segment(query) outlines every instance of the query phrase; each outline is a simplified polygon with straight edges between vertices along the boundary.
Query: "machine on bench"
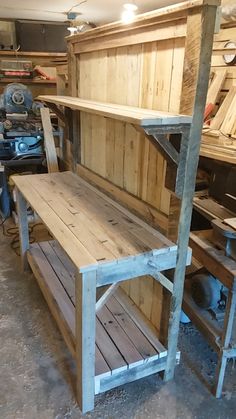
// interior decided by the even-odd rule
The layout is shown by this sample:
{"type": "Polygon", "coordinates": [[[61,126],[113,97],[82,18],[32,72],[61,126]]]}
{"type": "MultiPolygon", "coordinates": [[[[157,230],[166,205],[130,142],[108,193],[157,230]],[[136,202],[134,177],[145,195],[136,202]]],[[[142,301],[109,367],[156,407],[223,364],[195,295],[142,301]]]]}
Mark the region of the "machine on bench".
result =
{"type": "Polygon", "coordinates": [[[32,93],[30,91],[25,85],[18,83],[11,83],[6,86],[3,93],[0,97],[0,160],[15,160],[43,156],[43,149],[42,144],[43,136],[42,125],[40,115],[40,111],[41,103],[33,101],[32,93]]]}

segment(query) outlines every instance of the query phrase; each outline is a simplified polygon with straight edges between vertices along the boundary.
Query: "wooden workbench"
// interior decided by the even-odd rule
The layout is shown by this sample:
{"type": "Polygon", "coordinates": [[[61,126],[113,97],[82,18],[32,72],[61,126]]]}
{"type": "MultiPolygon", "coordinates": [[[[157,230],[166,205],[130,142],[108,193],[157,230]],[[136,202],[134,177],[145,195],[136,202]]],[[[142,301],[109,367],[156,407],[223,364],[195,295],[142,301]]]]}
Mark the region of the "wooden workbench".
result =
{"type": "MultiPolygon", "coordinates": [[[[167,352],[146,320],[124,292],[117,290],[117,283],[142,275],[151,275],[172,293],[174,285],[160,272],[176,266],[177,246],[151,227],[146,224],[73,173],[65,172],[39,175],[18,176],[13,179],[17,188],[17,200],[20,232],[22,261],[24,268],[29,262],[53,315],[72,354],[76,358],[77,368],[78,398],[82,411],[92,409],[94,401],[94,395],[114,387],[157,372],[165,370],[167,363],[167,352]],[[34,209],[55,240],[48,242],[29,244],[27,221],[26,201],[34,209]],[[96,302],[96,289],[105,288],[96,302]],[[109,290],[114,291],[114,287],[117,291],[113,297],[109,290]]],[[[186,263],[190,263],[191,254],[189,251],[186,263]]]]}
{"type": "MultiPolygon", "coordinates": [[[[71,175],[66,187],[61,190],[61,174],[49,185],[50,195],[46,198],[48,184],[41,190],[42,186],[31,178],[15,179],[18,190],[18,211],[20,215],[20,226],[22,258],[25,262],[28,247],[25,198],[33,205],[53,235],[76,266],[76,356],[78,371],[78,401],[83,412],[93,408],[96,384],[94,380],[95,359],[95,286],[115,285],[120,281],[132,279],[127,292],[142,310],[148,306],[147,317],[160,326],[160,304],[163,288],[172,293],[170,304],[165,304],[165,315],[168,320],[167,355],[156,368],[165,370],[164,380],[171,380],[174,375],[185,270],[189,260],[188,241],[203,118],[207,88],[216,11],[219,0],[193,0],[158,10],[135,18],[134,22],[126,26],[121,22],[90,30],[78,36],[68,38],[69,98],[41,97],[67,124],[73,170],[87,170],[94,179],[99,176],[105,181],[111,181],[110,190],[116,201],[118,188],[131,210],[134,202],[138,208],[146,211],[148,221],[177,240],[177,248],[172,244],[164,245],[166,239],[159,233],[151,233],[148,227],[134,225],[132,215],[120,216],[119,226],[110,240],[103,233],[105,229],[110,237],[118,219],[113,217],[114,200],[107,215],[107,199],[103,198],[102,211],[110,218],[102,219],[101,212],[94,205],[98,193],[95,189],[84,209],[80,207],[80,200],[84,201],[73,186],[71,175]],[[172,167],[173,195],[164,188],[166,162],[172,167]],[[171,268],[171,258],[175,254],[173,283],[160,270],[171,268]],[[61,207],[62,194],[55,200],[56,190],[70,194],[61,207]],[[67,207],[74,199],[76,203],[76,209],[67,207]],[[101,259],[91,248],[92,244],[101,254],[101,259]],[[133,277],[137,277],[140,282],[132,287],[133,277]],[[151,275],[152,281],[148,291],[147,285],[151,275]],[[91,233],[95,239],[87,243],[91,233]],[[157,246],[157,235],[161,241],[157,246]],[[118,254],[122,248],[124,255],[118,254]],[[162,264],[167,257],[167,264],[162,264]]],[[[100,391],[154,372],[154,364],[147,362],[135,369],[130,367],[119,377],[112,373],[107,387],[100,382],[100,391]]],[[[96,303],[101,305],[101,301],[110,292],[107,288],[96,303]]],[[[78,185],[82,185],[81,180],[77,178],[78,185]]]]}

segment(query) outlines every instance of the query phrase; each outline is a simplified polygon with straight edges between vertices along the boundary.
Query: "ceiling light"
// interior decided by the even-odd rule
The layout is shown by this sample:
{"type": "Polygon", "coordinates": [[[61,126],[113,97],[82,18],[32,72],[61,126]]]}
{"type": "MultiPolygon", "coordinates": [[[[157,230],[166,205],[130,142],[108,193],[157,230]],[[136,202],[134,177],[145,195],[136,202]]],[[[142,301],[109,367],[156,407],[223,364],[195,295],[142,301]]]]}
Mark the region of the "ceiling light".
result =
{"type": "Polygon", "coordinates": [[[75,35],[73,34],[77,33],[77,28],[72,26],[68,27],[67,28],[67,29],[70,33],[70,35],[75,35]]]}
{"type": "Polygon", "coordinates": [[[126,9],[128,11],[133,11],[133,12],[137,10],[138,8],[138,6],[133,2],[128,2],[130,3],[126,3],[123,5],[124,9],[126,9]]]}
{"type": "Polygon", "coordinates": [[[123,11],[123,12],[121,16],[122,21],[125,23],[129,23],[133,21],[135,17],[135,15],[134,11],[130,10],[127,10],[123,11]]]}

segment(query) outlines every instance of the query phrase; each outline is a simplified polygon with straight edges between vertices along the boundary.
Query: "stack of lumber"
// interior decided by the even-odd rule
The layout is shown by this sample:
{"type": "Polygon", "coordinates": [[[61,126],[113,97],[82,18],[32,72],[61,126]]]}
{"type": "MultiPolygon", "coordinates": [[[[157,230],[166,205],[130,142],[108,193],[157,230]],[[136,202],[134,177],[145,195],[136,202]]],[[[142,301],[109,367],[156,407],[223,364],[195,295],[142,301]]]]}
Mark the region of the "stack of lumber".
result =
{"type": "MultiPolygon", "coordinates": [[[[220,30],[219,34],[215,35],[215,39],[212,60],[212,68],[211,79],[208,92],[205,117],[208,119],[207,124],[203,128],[202,142],[200,155],[206,157],[234,164],[236,163],[236,67],[232,65],[225,65],[222,55],[226,54],[225,44],[230,40],[235,39],[236,32],[236,28],[229,28],[220,30]]],[[[229,55],[235,52],[230,50],[229,55]]]]}

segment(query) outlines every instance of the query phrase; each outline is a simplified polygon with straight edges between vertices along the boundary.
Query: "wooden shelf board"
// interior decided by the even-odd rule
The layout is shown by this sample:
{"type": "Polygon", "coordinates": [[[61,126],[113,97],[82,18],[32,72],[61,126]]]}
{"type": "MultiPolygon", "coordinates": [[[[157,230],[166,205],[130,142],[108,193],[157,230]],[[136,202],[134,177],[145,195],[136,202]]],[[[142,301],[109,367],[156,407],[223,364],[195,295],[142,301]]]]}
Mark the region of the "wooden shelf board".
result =
{"type": "Polygon", "coordinates": [[[0,83],[4,84],[15,83],[32,84],[47,84],[56,85],[56,80],[46,80],[36,79],[18,78],[0,78],[0,83]]]}
{"type": "Polygon", "coordinates": [[[190,245],[193,251],[193,256],[204,266],[228,288],[232,290],[235,285],[236,269],[236,261],[226,256],[223,251],[216,248],[216,243],[212,238],[211,242],[211,230],[207,230],[207,235],[205,230],[196,232],[190,234],[190,245]]]}
{"type": "Polygon", "coordinates": [[[46,103],[52,103],[56,105],[61,105],[72,109],[90,113],[126,122],[144,127],[153,126],[159,126],[177,124],[190,124],[192,120],[191,116],[177,114],[159,111],[149,110],[147,109],[108,103],[91,101],[68,96],[39,95],[38,99],[46,103]]]}
{"type": "MultiPolygon", "coordinates": [[[[153,370],[149,366],[153,366],[158,370],[164,368],[167,352],[154,333],[153,328],[145,318],[137,308],[138,313],[134,318],[133,303],[120,289],[116,295],[112,296],[97,314],[96,325],[96,344],[95,381],[96,393],[100,392],[101,380],[108,377],[111,388],[115,386],[112,380],[118,373],[121,381],[126,377],[128,381],[132,381],[131,377],[136,375],[130,371],[139,367],[143,367],[141,376],[152,374],[153,370]]],[[[58,243],[53,241],[32,244],[28,253],[28,260],[51,311],[73,356],[75,356],[75,267],[58,243]]]]}
{"type": "Polygon", "coordinates": [[[67,53],[50,52],[24,51],[3,50],[2,50],[0,52],[0,57],[3,56],[15,57],[16,58],[24,56],[31,57],[29,56],[46,57],[58,57],[60,58],[65,57],[65,58],[67,57],[67,53]]]}
{"type": "Polygon", "coordinates": [[[226,208],[222,205],[221,205],[210,197],[203,197],[201,198],[195,197],[193,202],[194,208],[195,209],[209,220],[212,220],[216,218],[223,220],[226,218],[230,218],[235,216],[235,214],[231,211],[226,208]]]}

